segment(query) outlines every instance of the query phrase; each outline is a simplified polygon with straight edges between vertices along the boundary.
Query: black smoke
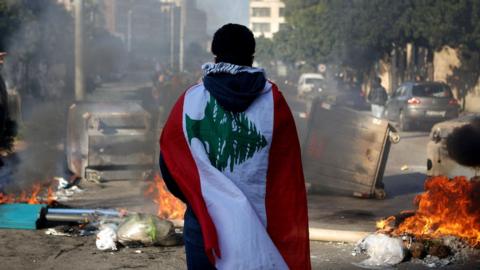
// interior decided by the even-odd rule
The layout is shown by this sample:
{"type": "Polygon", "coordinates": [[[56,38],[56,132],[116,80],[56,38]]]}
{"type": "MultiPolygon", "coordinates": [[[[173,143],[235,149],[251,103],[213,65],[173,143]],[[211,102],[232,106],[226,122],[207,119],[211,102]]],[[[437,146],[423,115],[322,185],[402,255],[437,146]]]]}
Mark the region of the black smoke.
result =
{"type": "Polygon", "coordinates": [[[480,118],[477,118],[469,124],[454,129],[452,133],[447,137],[446,144],[447,150],[449,155],[451,159],[462,165],[470,167],[480,167],[480,118]]]}

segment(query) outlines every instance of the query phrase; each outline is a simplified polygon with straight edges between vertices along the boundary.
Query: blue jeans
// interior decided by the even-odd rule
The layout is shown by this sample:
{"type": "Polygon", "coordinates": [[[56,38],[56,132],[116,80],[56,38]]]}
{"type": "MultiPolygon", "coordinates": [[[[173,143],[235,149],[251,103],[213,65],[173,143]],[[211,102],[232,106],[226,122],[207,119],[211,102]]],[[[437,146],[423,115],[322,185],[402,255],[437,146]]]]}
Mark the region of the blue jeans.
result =
{"type": "Polygon", "coordinates": [[[184,233],[183,231],[185,247],[186,254],[187,266],[189,270],[212,270],[216,269],[209,261],[204,249],[204,244],[202,235],[200,225],[192,210],[188,206],[184,218],[184,233]]]}

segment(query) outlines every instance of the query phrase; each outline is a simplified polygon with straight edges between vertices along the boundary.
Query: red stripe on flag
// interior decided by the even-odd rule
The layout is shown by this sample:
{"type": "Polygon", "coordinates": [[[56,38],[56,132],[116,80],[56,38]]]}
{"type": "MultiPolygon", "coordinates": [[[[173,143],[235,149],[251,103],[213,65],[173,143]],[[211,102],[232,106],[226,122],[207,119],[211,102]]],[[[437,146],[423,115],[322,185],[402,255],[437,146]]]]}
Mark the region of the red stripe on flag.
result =
{"type": "Polygon", "coordinates": [[[308,215],[306,191],[301,159],[300,147],[293,117],[289,108],[283,96],[278,89],[276,85],[272,83],[273,87],[274,111],[274,124],[272,141],[269,156],[269,165],[267,173],[266,196],[267,231],[290,269],[311,269],[309,244],[308,225],[308,215]]]}
{"type": "Polygon", "coordinates": [[[209,214],[204,200],[202,195],[200,181],[199,173],[184,134],[183,127],[183,108],[185,92],[175,104],[163,129],[160,141],[160,148],[164,159],[168,169],[186,198],[201,226],[206,253],[212,263],[215,264],[215,257],[213,251],[219,259],[221,255],[218,243],[218,239],[215,227],[209,214]]]}

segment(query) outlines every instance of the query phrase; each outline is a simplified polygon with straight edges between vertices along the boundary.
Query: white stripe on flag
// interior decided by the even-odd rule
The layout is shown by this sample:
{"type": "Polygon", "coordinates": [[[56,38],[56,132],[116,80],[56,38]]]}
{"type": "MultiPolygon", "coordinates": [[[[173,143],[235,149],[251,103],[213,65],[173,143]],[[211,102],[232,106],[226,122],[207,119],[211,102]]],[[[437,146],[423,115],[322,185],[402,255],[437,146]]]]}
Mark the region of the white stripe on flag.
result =
{"type": "MultiPolygon", "coordinates": [[[[222,172],[212,166],[204,146],[200,140],[193,138],[190,146],[200,177],[202,193],[210,215],[216,227],[222,258],[217,260],[217,269],[289,269],[266,231],[265,191],[266,185],[266,175],[268,167],[268,156],[273,130],[273,98],[271,90],[271,85],[267,83],[265,91],[245,112],[248,118],[257,128],[267,141],[268,145],[242,163],[234,166],[233,171],[226,169],[222,172]]],[[[201,83],[200,84],[186,92],[184,103],[183,125],[185,137],[188,141],[185,120],[186,113],[192,119],[201,120],[204,116],[204,110],[210,96],[201,83]]]]}

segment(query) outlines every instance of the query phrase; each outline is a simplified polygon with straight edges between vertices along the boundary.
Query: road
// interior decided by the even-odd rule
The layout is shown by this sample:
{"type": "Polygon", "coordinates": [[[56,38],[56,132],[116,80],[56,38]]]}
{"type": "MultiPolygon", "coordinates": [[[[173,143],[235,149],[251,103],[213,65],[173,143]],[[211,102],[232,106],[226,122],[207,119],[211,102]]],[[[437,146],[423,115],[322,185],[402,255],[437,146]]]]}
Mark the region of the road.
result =
{"type": "MultiPolygon", "coordinates": [[[[0,253],[1,269],[131,269],[186,269],[183,247],[151,247],[138,249],[142,252],[137,254],[136,249],[123,248],[116,252],[101,252],[96,249],[94,236],[78,237],[46,236],[44,230],[30,231],[0,230],[0,253]]],[[[392,146],[388,160],[384,180],[387,198],[382,200],[359,199],[358,198],[309,194],[309,208],[310,226],[319,228],[362,231],[374,231],[375,220],[398,213],[399,211],[413,208],[412,202],[415,195],[422,192],[425,176],[427,132],[401,133],[401,142],[392,146]]],[[[86,191],[65,204],[74,207],[97,208],[125,208],[129,210],[154,213],[155,207],[153,203],[142,196],[146,183],[135,181],[108,182],[101,186],[86,183],[86,191]]],[[[311,256],[313,269],[359,269],[351,263],[362,261],[366,256],[352,256],[353,244],[311,241],[311,256]]],[[[448,265],[445,269],[474,269],[480,265],[480,257],[475,256],[463,264],[448,265]]],[[[398,265],[398,269],[428,269],[427,267],[417,263],[406,262],[398,265]]]]}

